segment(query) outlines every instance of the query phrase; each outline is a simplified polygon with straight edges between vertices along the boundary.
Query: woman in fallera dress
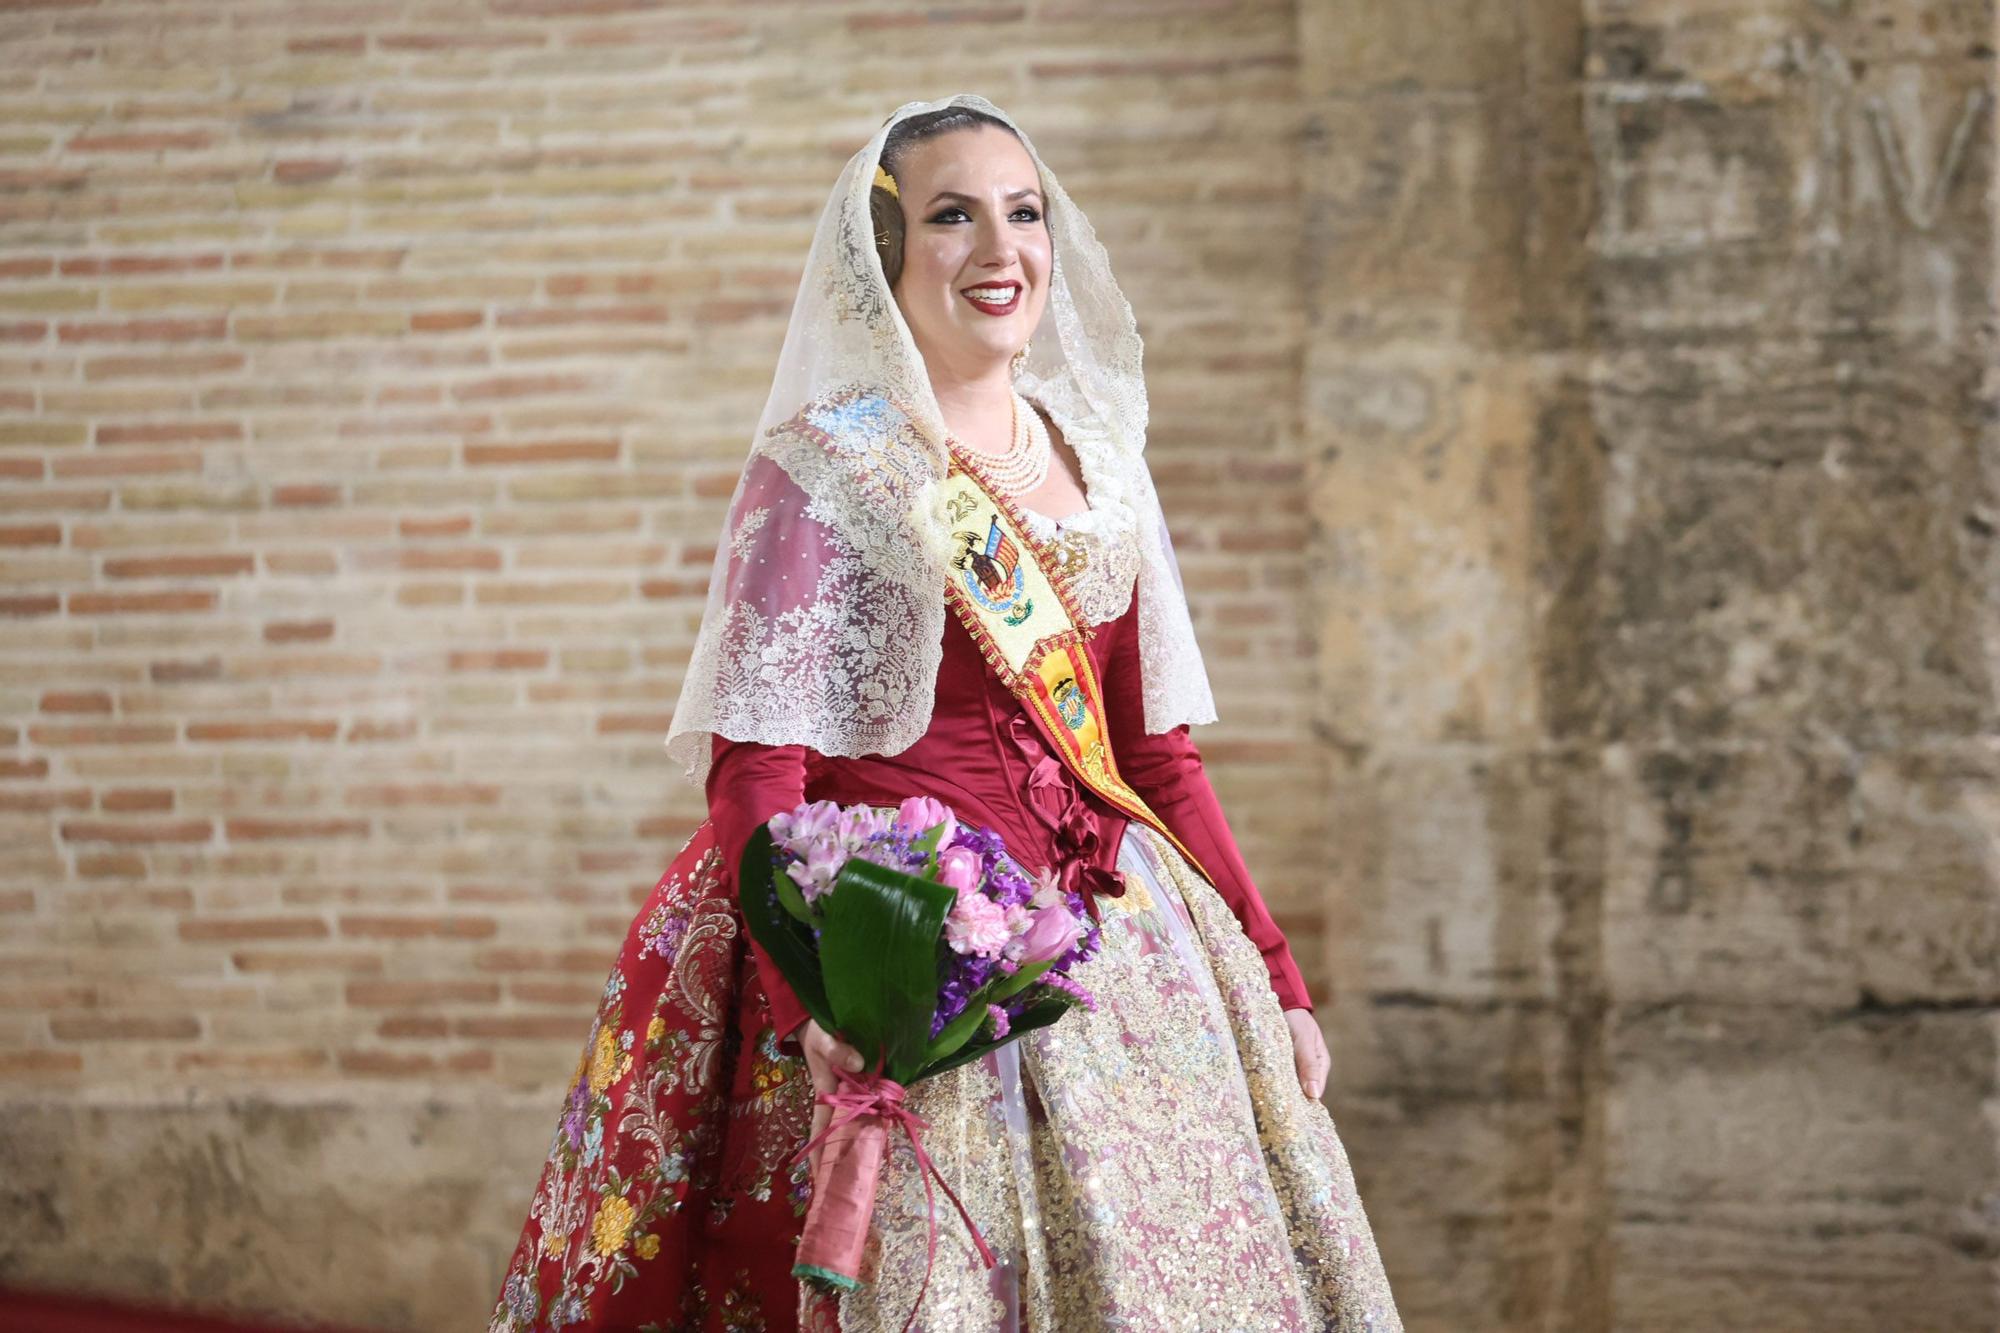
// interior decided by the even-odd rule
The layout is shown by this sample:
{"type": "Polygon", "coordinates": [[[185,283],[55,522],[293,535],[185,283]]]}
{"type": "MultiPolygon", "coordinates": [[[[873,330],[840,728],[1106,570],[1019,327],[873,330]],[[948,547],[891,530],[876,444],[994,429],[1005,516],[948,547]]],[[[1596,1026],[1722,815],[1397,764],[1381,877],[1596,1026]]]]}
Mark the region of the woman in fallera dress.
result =
{"type": "Polygon", "coordinates": [[[1294,959],[1247,873],[1188,732],[1215,711],[1145,456],[1147,402],[1135,323],[1095,234],[1015,122],[982,97],[904,104],[845,166],[819,222],[767,405],[725,522],[701,628],[666,746],[705,787],[709,813],[645,902],[608,980],[490,1324],[495,1333],[553,1330],[1330,1330],[1393,1333],[1401,1324],[1322,1089],[1329,1061],[1294,959]],[[1075,972],[1096,1004],[909,1090],[928,1151],[998,1259],[989,1270],[955,1210],[930,1208],[908,1141],[891,1139],[856,1292],[824,1295],[790,1276],[811,1178],[797,1151],[829,1114],[814,1098],[861,1057],[818,1028],[744,929],[734,899],[736,858],[757,824],[808,799],[892,806],[919,794],[945,802],[965,825],[992,829],[1025,870],[1084,894],[1101,926],[1101,949],[1075,972]],[[1009,647],[1045,631],[1070,668],[1050,673],[1009,647]],[[973,477],[982,508],[942,482],[973,477]]]}

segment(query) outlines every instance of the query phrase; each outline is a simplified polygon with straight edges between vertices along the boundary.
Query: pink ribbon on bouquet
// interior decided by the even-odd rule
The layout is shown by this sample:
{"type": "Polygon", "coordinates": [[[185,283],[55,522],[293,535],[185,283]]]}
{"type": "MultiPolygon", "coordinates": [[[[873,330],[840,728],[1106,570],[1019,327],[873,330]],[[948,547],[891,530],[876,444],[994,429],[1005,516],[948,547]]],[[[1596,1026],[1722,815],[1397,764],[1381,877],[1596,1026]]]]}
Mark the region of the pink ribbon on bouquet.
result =
{"type": "Polygon", "coordinates": [[[930,1127],[928,1122],[904,1106],[905,1087],[883,1075],[858,1075],[842,1067],[834,1070],[841,1086],[832,1092],[819,1094],[816,1101],[833,1109],[833,1115],[826,1128],[802,1147],[791,1160],[803,1159],[845,1126],[871,1116],[886,1122],[885,1132],[899,1126],[910,1141],[926,1191],[927,1211],[927,1247],[925,1272],[916,1300],[902,1330],[907,1333],[921,1305],[934,1264],[937,1233],[933,1177],[961,1216],[987,1269],[998,1262],[964,1205],[936,1167],[922,1143],[921,1132],[930,1127]]]}

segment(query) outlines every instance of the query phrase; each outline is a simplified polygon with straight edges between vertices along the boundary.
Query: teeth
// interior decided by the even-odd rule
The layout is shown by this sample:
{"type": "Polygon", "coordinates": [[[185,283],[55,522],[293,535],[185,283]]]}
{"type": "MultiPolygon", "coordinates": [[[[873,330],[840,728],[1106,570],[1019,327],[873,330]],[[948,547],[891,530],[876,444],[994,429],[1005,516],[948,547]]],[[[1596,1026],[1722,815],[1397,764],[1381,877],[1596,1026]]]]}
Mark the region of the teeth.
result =
{"type": "Polygon", "coordinates": [[[981,288],[979,289],[968,289],[966,293],[970,298],[996,304],[1004,304],[1012,298],[1018,289],[1010,288],[981,288]]]}

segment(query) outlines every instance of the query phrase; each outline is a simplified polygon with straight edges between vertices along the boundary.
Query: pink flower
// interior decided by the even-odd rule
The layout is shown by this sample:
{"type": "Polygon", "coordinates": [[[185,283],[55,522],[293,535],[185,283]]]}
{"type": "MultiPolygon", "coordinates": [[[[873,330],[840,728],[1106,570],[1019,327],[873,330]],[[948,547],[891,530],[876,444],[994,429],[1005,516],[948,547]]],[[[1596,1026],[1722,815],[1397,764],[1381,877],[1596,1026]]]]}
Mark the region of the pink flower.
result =
{"type": "Polygon", "coordinates": [[[1066,906],[1059,903],[1036,911],[1021,944],[1020,960],[1024,965],[1054,960],[1073,947],[1080,933],[1078,920],[1066,906]]]}
{"type": "Polygon", "coordinates": [[[830,888],[849,855],[836,836],[823,832],[806,846],[794,851],[804,858],[786,867],[787,872],[798,885],[805,900],[811,902],[830,888]]]}
{"type": "Polygon", "coordinates": [[[992,958],[999,955],[1011,938],[1003,907],[977,892],[961,890],[945,925],[946,939],[955,952],[992,958]]]}
{"type": "Polygon", "coordinates": [[[795,854],[803,855],[806,847],[817,837],[834,829],[843,813],[838,804],[830,800],[802,804],[790,812],[782,812],[769,819],[768,824],[775,842],[795,854]]]}
{"type": "Polygon", "coordinates": [[[938,854],[938,882],[959,890],[961,903],[979,885],[983,873],[983,864],[979,853],[963,847],[949,847],[938,854]]]}
{"type": "Polygon", "coordinates": [[[913,837],[940,825],[944,826],[935,843],[940,847],[948,845],[957,827],[955,816],[949,808],[934,798],[925,796],[907,798],[901,803],[895,821],[895,827],[900,831],[913,837]]]}
{"type": "Polygon", "coordinates": [[[1063,902],[1065,897],[1057,874],[1053,868],[1045,866],[1033,876],[1034,889],[1030,902],[1035,908],[1045,908],[1063,902]]]}
{"type": "Polygon", "coordinates": [[[850,852],[859,850],[868,840],[889,830],[892,824],[888,814],[865,805],[858,805],[839,814],[835,824],[835,831],[842,845],[850,852]]]}
{"type": "Polygon", "coordinates": [[[1011,1021],[1005,1009],[995,1005],[987,1005],[988,1013],[994,1028],[994,1039],[1006,1038],[1010,1030],[1011,1021]]]}

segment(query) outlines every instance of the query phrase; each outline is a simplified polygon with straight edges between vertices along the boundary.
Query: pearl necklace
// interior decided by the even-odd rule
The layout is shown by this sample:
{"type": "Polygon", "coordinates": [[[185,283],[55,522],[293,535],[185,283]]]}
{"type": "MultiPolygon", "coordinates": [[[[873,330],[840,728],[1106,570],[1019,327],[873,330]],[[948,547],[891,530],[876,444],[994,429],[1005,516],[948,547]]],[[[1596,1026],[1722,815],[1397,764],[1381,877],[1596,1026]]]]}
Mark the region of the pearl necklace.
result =
{"type": "Polygon", "coordinates": [[[1022,495],[1038,489],[1048,476],[1053,456],[1052,440],[1040,416],[1016,389],[1012,394],[1012,439],[1007,453],[998,456],[975,453],[986,475],[997,488],[1010,495],[1022,495]]]}

